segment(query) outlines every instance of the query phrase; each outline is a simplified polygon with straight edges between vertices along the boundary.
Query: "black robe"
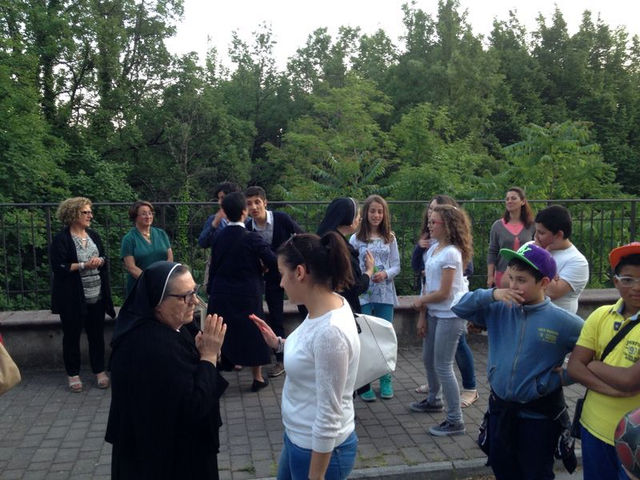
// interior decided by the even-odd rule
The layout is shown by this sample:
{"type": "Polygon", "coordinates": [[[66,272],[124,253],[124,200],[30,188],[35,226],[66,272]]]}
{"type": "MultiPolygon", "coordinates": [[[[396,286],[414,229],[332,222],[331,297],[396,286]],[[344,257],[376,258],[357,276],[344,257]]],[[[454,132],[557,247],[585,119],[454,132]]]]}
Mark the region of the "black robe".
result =
{"type": "Polygon", "coordinates": [[[243,226],[228,225],[215,237],[212,247],[208,312],[223,316],[227,329],[224,343],[222,347],[222,354],[225,360],[233,365],[254,366],[264,365],[270,363],[270,351],[259,330],[249,318],[250,313],[263,317],[262,298],[263,282],[262,265],[271,270],[277,270],[277,260],[270,247],[259,234],[247,231],[243,226]]]}
{"type": "MultiPolygon", "coordinates": [[[[145,310],[151,310],[160,294],[150,293],[148,303],[137,301],[136,293],[145,292],[145,276],[152,265],[141,277],[119,316],[114,337],[111,362],[112,398],[105,440],[113,444],[112,463],[112,479],[155,479],[218,479],[217,454],[219,445],[218,430],[222,423],[219,411],[219,399],[229,385],[212,363],[200,360],[194,339],[185,327],[177,331],[151,317],[143,317],[138,314],[145,310]]],[[[158,291],[157,285],[148,290],[158,291]]]]}

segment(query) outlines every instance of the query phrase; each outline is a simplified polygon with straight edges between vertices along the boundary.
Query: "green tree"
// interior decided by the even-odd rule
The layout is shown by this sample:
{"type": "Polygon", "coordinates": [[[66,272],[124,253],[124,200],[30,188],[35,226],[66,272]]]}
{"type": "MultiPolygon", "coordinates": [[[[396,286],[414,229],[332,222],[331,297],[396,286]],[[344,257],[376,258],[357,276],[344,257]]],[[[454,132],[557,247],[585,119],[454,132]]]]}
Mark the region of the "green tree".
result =
{"type": "Polygon", "coordinates": [[[554,124],[543,126],[532,124],[524,128],[521,141],[505,148],[506,157],[512,166],[504,171],[504,185],[517,184],[526,189],[530,198],[605,198],[619,193],[619,186],[614,183],[615,172],[613,167],[604,162],[598,144],[593,143],[591,130],[585,122],[566,121],[560,124],[554,124]]]}
{"type": "Polygon", "coordinates": [[[284,135],[280,147],[272,144],[268,146],[269,160],[274,168],[281,172],[280,186],[283,191],[288,192],[295,198],[315,199],[326,198],[327,190],[335,195],[345,191],[338,186],[347,184],[352,192],[365,191],[368,182],[377,182],[382,174],[390,168],[389,154],[392,147],[386,133],[382,131],[377,120],[386,117],[391,111],[388,98],[374,87],[373,83],[351,74],[346,77],[345,87],[328,89],[325,94],[311,97],[312,108],[308,114],[295,121],[284,135]],[[334,188],[327,189],[322,186],[326,182],[334,188]]]}

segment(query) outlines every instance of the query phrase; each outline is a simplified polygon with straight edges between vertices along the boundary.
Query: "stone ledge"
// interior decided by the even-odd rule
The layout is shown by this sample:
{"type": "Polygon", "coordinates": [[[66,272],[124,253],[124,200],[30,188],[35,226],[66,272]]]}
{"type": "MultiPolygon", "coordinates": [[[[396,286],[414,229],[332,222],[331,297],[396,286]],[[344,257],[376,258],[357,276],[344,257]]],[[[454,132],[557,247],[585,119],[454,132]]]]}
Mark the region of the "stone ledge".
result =
{"type": "MultiPolygon", "coordinates": [[[[5,329],[22,328],[31,326],[34,327],[43,327],[61,324],[58,314],[53,314],[48,310],[32,310],[30,311],[9,311],[0,313],[0,328],[5,329]]],[[[615,303],[619,297],[616,289],[611,288],[609,289],[590,289],[583,291],[579,299],[580,305],[588,308],[593,305],[603,305],[615,303]]],[[[400,312],[404,311],[413,312],[412,304],[417,297],[415,294],[408,296],[399,296],[399,305],[395,307],[395,312],[400,312]]],[[[284,301],[284,313],[288,316],[297,316],[299,312],[296,305],[292,304],[288,301],[284,301]]],[[[109,324],[115,321],[107,316],[105,322],[109,324]]],[[[120,310],[116,307],[116,313],[120,310]]]]}
{"type": "MultiPolygon", "coordinates": [[[[59,317],[46,310],[38,311],[0,312],[0,331],[3,335],[5,344],[14,359],[21,367],[52,368],[63,364],[62,357],[62,330],[59,317]]],[[[411,306],[417,296],[402,296],[396,309],[393,323],[400,347],[419,346],[423,340],[416,335],[415,327],[418,313],[411,306]]],[[[601,305],[614,303],[619,296],[616,289],[601,289],[599,290],[587,290],[580,297],[579,315],[584,319],[596,308],[601,305]]],[[[303,320],[295,305],[285,302],[284,308],[285,316],[285,330],[288,334],[303,320]]],[[[110,354],[110,345],[114,324],[114,320],[107,317],[105,321],[104,337],[107,358],[110,354]]],[[[88,348],[85,335],[81,335],[81,352],[86,363],[88,348]]],[[[482,338],[476,335],[472,338],[482,338]]]]}

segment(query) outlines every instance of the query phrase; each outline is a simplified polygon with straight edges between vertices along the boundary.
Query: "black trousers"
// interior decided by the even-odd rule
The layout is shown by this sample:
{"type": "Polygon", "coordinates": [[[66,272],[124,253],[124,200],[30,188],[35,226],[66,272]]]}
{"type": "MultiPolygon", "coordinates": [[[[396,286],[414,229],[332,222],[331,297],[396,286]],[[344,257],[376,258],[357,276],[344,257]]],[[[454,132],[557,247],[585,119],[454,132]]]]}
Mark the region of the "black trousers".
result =
{"type": "Polygon", "coordinates": [[[94,304],[82,304],[79,315],[60,314],[63,332],[63,359],[68,376],[75,376],[79,374],[81,362],[80,345],[80,338],[83,326],[87,335],[91,368],[94,374],[104,371],[105,367],[104,356],[105,352],[104,341],[104,321],[105,313],[103,301],[100,300],[94,304]]]}
{"type": "Polygon", "coordinates": [[[554,478],[553,468],[554,464],[554,453],[560,432],[560,424],[552,419],[532,419],[518,418],[515,433],[515,445],[511,445],[514,454],[508,453],[506,444],[509,440],[501,437],[498,433],[499,427],[498,423],[499,415],[491,411],[489,419],[490,451],[489,462],[497,480],[550,480],[554,478]]]}
{"type": "MultiPolygon", "coordinates": [[[[268,308],[269,313],[266,320],[268,324],[272,329],[276,335],[285,338],[284,325],[283,303],[284,301],[284,290],[279,285],[279,283],[266,281],[265,284],[265,298],[268,308]]],[[[277,353],[275,355],[278,362],[283,362],[283,353],[277,353]]]]}

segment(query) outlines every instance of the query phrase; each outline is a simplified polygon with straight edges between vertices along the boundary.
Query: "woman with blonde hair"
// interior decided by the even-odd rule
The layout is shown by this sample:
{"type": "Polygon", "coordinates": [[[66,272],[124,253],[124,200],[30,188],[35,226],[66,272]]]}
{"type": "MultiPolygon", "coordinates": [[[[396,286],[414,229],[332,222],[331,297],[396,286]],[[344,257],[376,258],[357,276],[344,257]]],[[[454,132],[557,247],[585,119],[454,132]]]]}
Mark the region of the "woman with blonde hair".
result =
{"type": "MultiPolygon", "coordinates": [[[[421,293],[424,283],[424,255],[435,240],[432,240],[429,231],[429,219],[436,205],[451,205],[459,208],[458,202],[450,196],[442,194],[437,194],[432,198],[424,212],[422,225],[419,240],[414,249],[411,262],[414,272],[418,275],[421,293]]],[[[477,387],[473,354],[467,342],[465,333],[459,339],[455,357],[460,372],[462,381],[461,400],[461,408],[467,408],[477,401],[479,397],[477,387]]],[[[467,279],[474,271],[472,258],[466,265],[463,274],[467,279]]],[[[418,393],[429,393],[428,384],[421,384],[414,390],[418,393]]]]}
{"type": "Polygon", "coordinates": [[[80,337],[83,327],[87,333],[91,369],[95,375],[98,388],[109,388],[109,380],[104,367],[104,319],[105,313],[115,319],[115,313],[111,297],[106,257],[101,239],[97,232],[89,228],[93,218],[92,201],[84,197],[74,197],[63,201],[59,206],[56,213],[58,218],[65,226],[54,238],[49,249],[49,258],[53,274],[52,291],[52,312],[60,315],[63,331],[63,359],[68,378],[68,386],[71,392],[77,393],[82,391],[83,385],[79,376],[81,360],[80,349],[80,337]]]}
{"type": "Polygon", "coordinates": [[[440,424],[429,429],[430,435],[443,436],[463,434],[465,430],[460,401],[460,391],[453,369],[453,363],[458,343],[466,328],[466,321],[457,317],[451,310],[452,305],[455,297],[468,291],[468,283],[464,275],[464,267],[472,256],[472,242],[470,222],[466,213],[460,208],[449,205],[436,205],[428,220],[431,238],[435,241],[425,255],[425,269],[426,280],[422,295],[414,303],[414,307],[422,312],[417,327],[417,335],[424,338],[423,349],[429,392],[427,397],[420,402],[414,402],[410,407],[412,411],[433,413],[443,411],[446,403],[447,414],[445,420],[440,424]],[[441,392],[444,397],[444,405],[441,399],[441,392]]]}

